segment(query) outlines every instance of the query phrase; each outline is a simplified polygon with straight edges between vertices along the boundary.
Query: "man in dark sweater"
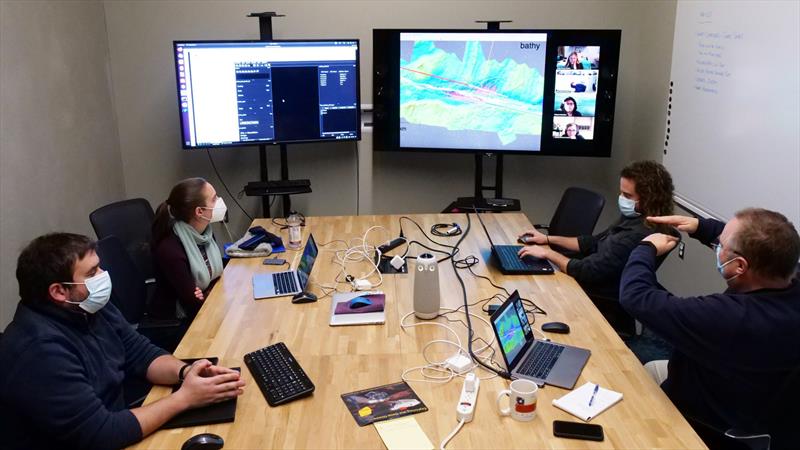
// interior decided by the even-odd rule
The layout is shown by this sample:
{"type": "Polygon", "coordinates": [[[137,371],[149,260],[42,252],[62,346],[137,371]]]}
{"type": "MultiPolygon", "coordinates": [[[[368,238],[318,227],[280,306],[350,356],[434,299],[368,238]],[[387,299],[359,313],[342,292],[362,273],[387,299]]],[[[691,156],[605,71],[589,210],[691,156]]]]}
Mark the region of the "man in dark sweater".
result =
{"type": "Polygon", "coordinates": [[[111,282],[107,272],[101,269],[94,242],[85,236],[63,233],[54,233],[34,239],[19,256],[16,274],[18,280],[21,299],[13,320],[0,340],[0,404],[4,416],[0,424],[3,448],[121,448],[131,445],[154,431],[175,415],[185,410],[234,397],[242,393],[243,383],[236,371],[216,366],[205,360],[188,365],[154,346],[129,325],[116,307],[107,303],[111,292],[111,282]],[[123,399],[122,384],[125,377],[144,377],[153,384],[172,385],[182,381],[181,388],[167,397],[143,407],[128,409],[123,399]]]}
{"type": "Polygon", "coordinates": [[[677,244],[677,238],[661,234],[649,235],[631,254],[622,277],[620,302],[626,311],[675,346],[670,360],[649,362],[647,368],[679,409],[692,421],[720,431],[732,428],[755,431],[770,430],[775,445],[784,438],[785,424],[779,422],[765,423],[773,406],[787,395],[798,396],[787,385],[800,366],[800,285],[795,275],[800,249],[800,237],[792,224],[782,214],[762,209],[747,209],[739,212],[726,224],[713,220],[675,216],[647,218],[651,222],[674,226],[705,244],[715,246],[718,271],[728,284],[728,289],[720,294],[683,298],[675,297],[658,284],[655,273],[655,258],[668,252],[677,244]]]}

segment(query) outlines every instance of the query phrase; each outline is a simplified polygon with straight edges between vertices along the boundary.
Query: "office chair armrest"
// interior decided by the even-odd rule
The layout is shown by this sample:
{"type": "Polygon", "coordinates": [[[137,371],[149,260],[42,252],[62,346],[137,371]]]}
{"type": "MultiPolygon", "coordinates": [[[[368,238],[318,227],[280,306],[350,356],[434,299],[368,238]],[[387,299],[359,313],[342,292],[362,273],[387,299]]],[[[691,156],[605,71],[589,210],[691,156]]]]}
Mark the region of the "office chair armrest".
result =
{"type": "Polygon", "coordinates": [[[154,278],[149,278],[145,280],[145,284],[154,284],[156,283],[156,279],[154,278]]]}
{"type": "Polygon", "coordinates": [[[534,224],[534,228],[538,230],[545,230],[549,231],[549,225],[547,224],[534,224]]]}
{"type": "Polygon", "coordinates": [[[752,450],[770,450],[771,436],[768,434],[755,434],[739,429],[733,428],[725,431],[724,435],[727,437],[742,443],[752,450]]]}

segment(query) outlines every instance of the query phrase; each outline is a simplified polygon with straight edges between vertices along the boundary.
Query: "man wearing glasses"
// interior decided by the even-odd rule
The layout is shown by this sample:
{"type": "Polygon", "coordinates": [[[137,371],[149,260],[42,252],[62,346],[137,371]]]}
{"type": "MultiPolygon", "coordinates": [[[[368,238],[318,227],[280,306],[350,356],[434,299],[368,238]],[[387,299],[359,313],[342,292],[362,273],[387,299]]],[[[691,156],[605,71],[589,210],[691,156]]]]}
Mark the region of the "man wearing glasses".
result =
{"type": "Polygon", "coordinates": [[[800,389],[796,389],[800,364],[800,287],[796,274],[800,248],[800,238],[793,224],[782,213],[753,208],[740,211],[727,224],[711,219],[701,219],[679,216],[647,217],[651,223],[670,225],[715,249],[717,270],[729,286],[724,293],[680,298],[671,294],[658,284],[655,273],[655,259],[675,247],[678,238],[662,234],[653,234],[645,238],[631,254],[622,275],[620,304],[634,317],[672,344],[674,349],[669,361],[650,361],[646,367],[674,403],[706,439],[703,430],[723,431],[732,428],[754,431],[766,431],[772,434],[773,448],[779,448],[789,429],[788,421],[778,423],[769,419],[772,409],[786,401],[787,395],[797,397],[800,389]]]}

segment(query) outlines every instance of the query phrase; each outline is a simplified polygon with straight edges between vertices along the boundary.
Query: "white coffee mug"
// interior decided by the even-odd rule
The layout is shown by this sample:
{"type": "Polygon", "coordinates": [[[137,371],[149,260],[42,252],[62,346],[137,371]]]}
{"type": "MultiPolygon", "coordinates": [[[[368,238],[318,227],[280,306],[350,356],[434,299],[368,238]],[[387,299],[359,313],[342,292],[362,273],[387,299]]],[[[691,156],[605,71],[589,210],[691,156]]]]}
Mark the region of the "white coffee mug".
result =
{"type": "Polygon", "coordinates": [[[497,398],[497,405],[498,411],[501,416],[510,416],[514,419],[520,421],[530,421],[534,419],[536,414],[538,385],[533,381],[522,379],[511,381],[510,390],[505,390],[500,392],[497,398]],[[502,403],[504,396],[509,396],[510,408],[503,408],[502,403]]]}

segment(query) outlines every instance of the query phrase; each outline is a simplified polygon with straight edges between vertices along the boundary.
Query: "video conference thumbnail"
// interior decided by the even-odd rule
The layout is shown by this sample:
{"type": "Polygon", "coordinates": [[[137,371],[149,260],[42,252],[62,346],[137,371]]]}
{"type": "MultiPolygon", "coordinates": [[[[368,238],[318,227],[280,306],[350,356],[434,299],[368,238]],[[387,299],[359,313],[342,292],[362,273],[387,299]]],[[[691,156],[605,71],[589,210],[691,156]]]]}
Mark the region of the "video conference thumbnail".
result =
{"type": "Polygon", "coordinates": [[[597,89],[600,60],[600,46],[558,46],[554,95],[554,108],[553,137],[563,139],[589,140],[593,139],[594,129],[594,119],[596,112],[597,89]]]}
{"type": "Polygon", "coordinates": [[[541,147],[545,55],[547,34],[543,33],[458,33],[421,32],[419,33],[400,33],[400,147],[452,148],[517,151],[538,151],[541,147]]]}

